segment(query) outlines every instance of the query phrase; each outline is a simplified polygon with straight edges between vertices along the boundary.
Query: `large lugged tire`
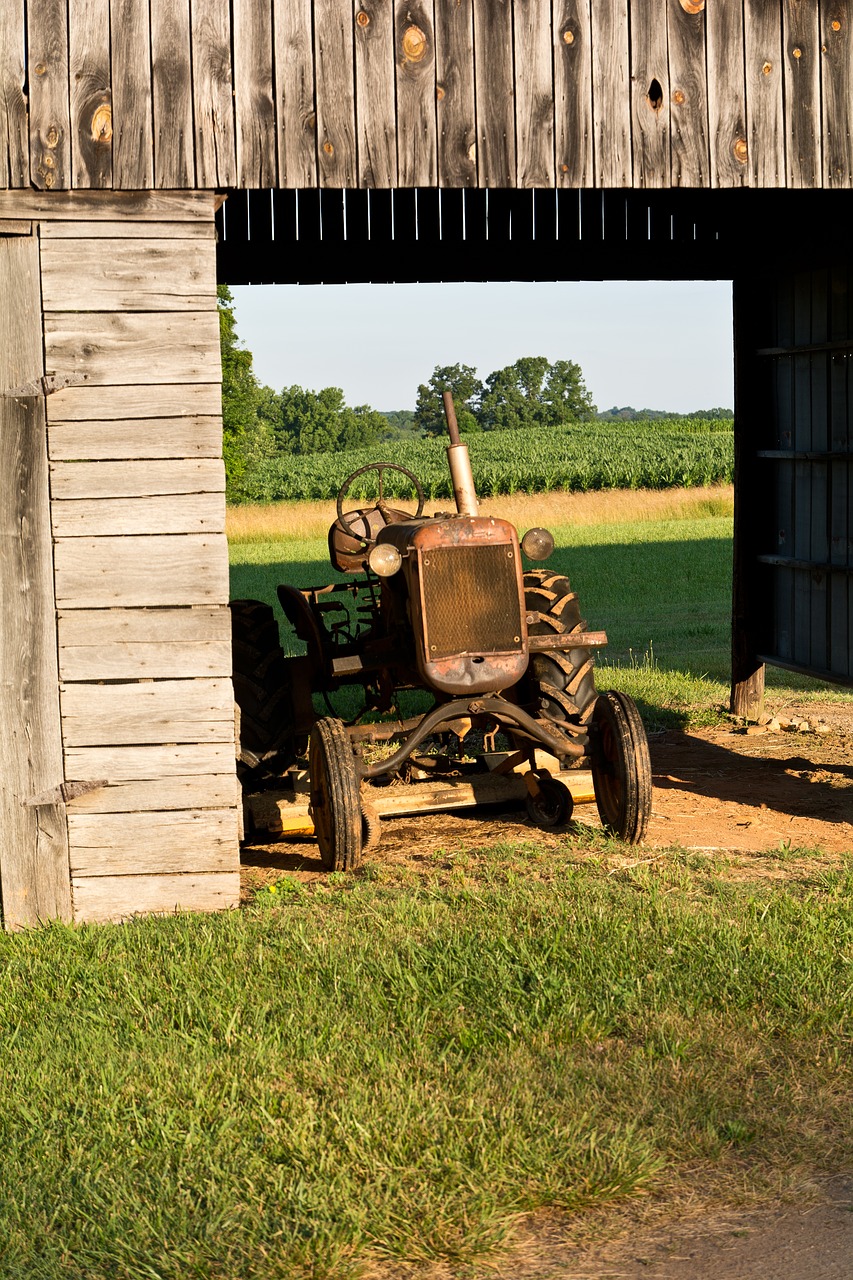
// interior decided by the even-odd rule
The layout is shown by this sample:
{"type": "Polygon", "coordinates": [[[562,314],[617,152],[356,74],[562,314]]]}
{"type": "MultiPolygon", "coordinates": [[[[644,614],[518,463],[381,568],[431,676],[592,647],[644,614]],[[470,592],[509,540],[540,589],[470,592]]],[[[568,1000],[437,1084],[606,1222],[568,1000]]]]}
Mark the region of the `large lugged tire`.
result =
{"type": "MultiPolygon", "coordinates": [[[[588,649],[580,646],[569,650],[535,653],[532,657],[528,674],[533,700],[538,703],[538,713],[556,722],[587,723],[592,714],[596,698],[592,655],[588,649]]],[[[584,630],[577,597],[566,577],[548,570],[533,570],[524,573],[525,605],[528,614],[535,611],[541,616],[539,621],[529,625],[529,635],[565,634],[584,630]]]]}
{"type": "Polygon", "coordinates": [[[310,810],[323,864],[327,870],[354,870],[361,862],[363,826],[359,784],[353,750],[342,721],[334,717],[324,717],[316,722],[311,730],[309,746],[310,810]]]}
{"type": "Polygon", "coordinates": [[[652,777],[647,737],[636,704],[628,695],[617,691],[608,691],[597,697],[592,716],[592,745],[591,754],[593,783],[599,815],[606,829],[633,844],[640,843],[644,837],[651,811],[652,797],[652,777]]]}
{"type": "Polygon", "coordinates": [[[232,650],[234,695],[240,710],[240,745],[237,770],[244,779],[262,772],[284,771],[298,755],[293,729],[293,708],[289,667],[281,648],[278,627],[272,608],[268,604],[255,600],[235,600],[230,602],[232,622],[232,650]]]}

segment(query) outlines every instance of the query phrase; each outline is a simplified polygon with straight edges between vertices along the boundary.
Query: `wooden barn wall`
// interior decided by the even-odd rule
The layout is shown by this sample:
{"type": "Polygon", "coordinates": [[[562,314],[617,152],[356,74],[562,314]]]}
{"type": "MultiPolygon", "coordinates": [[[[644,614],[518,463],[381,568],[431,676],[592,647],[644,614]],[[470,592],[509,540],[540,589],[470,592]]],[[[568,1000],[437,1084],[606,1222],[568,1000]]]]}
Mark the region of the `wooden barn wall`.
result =
{"type": "Polygon", "coordinates": [[[77,920],[115,919],[137,911],[215,908],[238,901],[237,793],[229,617],[213,203],[211,194],[117,196],[50,193],[48,197],[12,192],[0,197],[0,221],[28,214],[38,220],[46,382],[46,409],[64,775],[74,915],[77,920]]]}
{"type": "Polygon", "coordinates": [[[853,171],[851,80],[853,0],[560,0],[191,0],[5,0],[0,7],[0,187],[147,189],[151,188],[630,187],[850,187],[853,171]]]}

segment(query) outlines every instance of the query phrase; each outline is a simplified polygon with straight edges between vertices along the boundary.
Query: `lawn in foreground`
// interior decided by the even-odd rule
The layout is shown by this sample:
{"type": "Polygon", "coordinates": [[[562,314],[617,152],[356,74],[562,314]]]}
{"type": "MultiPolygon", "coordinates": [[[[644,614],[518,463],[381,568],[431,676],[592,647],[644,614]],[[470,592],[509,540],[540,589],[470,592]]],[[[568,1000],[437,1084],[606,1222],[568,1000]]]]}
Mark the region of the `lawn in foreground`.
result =
{"type": "Polygon", "coordinates": [[[480,848],[419,878],[375,866],[309,890],[285,879],[244,910],[209,918],[186,916],[0,937],[0,1225],[4,1275],[27,1277],[339,1277],[356,1274],[366,1258],[468,1259],[501,1244],[518,1213],[549,1205],[574,1210],[642,1192],[664,1195],[687,1180],[737,1197],[779,1186],[815,1169],[843,1167],[853,1156],[851,1069],[852,873],[811,863],[788,882],[729,882],[722,865],[672,850],[639,867],[593,836],[568,835],[557,850],[528,845],[480,848]]]}

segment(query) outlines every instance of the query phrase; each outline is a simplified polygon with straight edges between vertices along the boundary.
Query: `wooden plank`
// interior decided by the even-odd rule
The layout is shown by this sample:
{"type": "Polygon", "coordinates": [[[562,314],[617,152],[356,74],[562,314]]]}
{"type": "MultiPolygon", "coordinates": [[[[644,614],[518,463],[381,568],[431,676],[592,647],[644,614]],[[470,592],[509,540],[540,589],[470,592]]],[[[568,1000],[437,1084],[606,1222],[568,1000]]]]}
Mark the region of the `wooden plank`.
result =
{"type": "Polygon", "coordinates": [[[112,783],[148,780],[159,781],[168,778],[194,776],[226,776],[230,781],[235,779],[235,756],[233,741],[229,743],[101,747],[80,747],[68,748],[65,753],[66,780],[87,782],[105,779],[112,783]]]}
{"type": "Polygon", "coordinates": [[[0,7],[0,187],[29,187],[29,155],[28,112],[25,88],[27,77],[25,62],[25,0],[4,0],[0,7]]]}
{"type": "Polygon", "coordinates": [[[554,159],[555,96],[551,18],[551,5],[537,0],[513,0],[513,31],[515,78],[516,187],[520,188],[537,187],[553,187],[555,182],[554,159]]]}
{"type": "Polygon", "coordinates": [[[66,749],[74,747],[194,743],[230,743],[234,742],[234,705],[231,679],[166,680],[123,684],[67,684],[60,687],[63,736],[66,749]]]}
{"type": "Polygon", "coordinates": [[[230,610],[222,606],[217,608],[61,610],[59,616],[59,650],[60,676],[63,681],[119,680],[162,678],[180,679],[207,676],[230,676],[232,668],[230,610]]]}
{"type": "Polygon", "coordinates": [[[94,430],[109,430],[108,423],[123,420],[125,425],[114,429],[117,440],[120,432],[131,431],[135,421],[152,421],[151,431],[167,430],[166,423],[183,418],[187,425],[201,417],[214,418],[221,414],[221,385],[217,379],[208,383],[176,385],[80,386],[65,387],[48,398],[48,418],[52,431],[55,424],[90,422],[94,430]]]}
{"type": "Polygon", "coordinates": [[[437,185],[436,67],[435,60],[435,43],[432,0],[395,0],[395,50],[397,117],[397,156],[398,182],[401,187],[425,187],[437,185]]]}
{"type": "Polygon", "coordinates": [[[57,603],[75,608],[126,606],[212,604],[225,603],[228,595],[227,543],[223,535],[185,535],[177,536],[74,538],[58,540],[55,549],[57,603]]]}
{"type": "Polygon", "coordinates": [[[212,188],[234,186],[237,180],[231,47],[231,24],[229,0],[191,0],[192,85],[194,124],[196,181],[200,187],[212,188]]]}
{"type": "MultiPolygon", "coordinates": [[[[811,0],[783,0],[783,35],[785,51],[784,74],[784,90],[787,137],[787,186],[796,188],[821,186],[822,177],[821,111],[820,94],[820,28],[818,6],[811,0]]],[[[844,115],[849,118],[850,103],[844,115]]]]}
{"type": "Polygon", "coordinates": [[[462,188],[477,185],[476,145],[474,38],[473,25],[473,0],[435,0],[437,135],[439,184],[448,188],[462,188]]]}
{"type": "Polygon", "coordinates": [[[152,93],[151,72],[151,42],[148,0],[110,0],[111,59],[113,92],[113,180],[116,187],[134,191],[145,190],[154,186],[152,93]]]}
{"type": "Polygon", "coordinates": [[[273,101],[272,32],[272,16],[269,2],[260,4],[257,0],[232,0],[236,149],[238,185],[249,188],[271,188],[277,186],[275,106],[273,101]]]}
{"type": "Polygon", "coordinates": [[[115,311],[214,310],[216,306],[216,278],[215,243],[211,238],[191,245],[156,238],[112,241],[104,237],[73,240],[62,238],[45,241],[42,250],[42,284],[44,311],[115,311]]]}
{"type": "Polygon", "coordinates": [[[211,912],[237,906],[239,901],[239,871],[206,874],[164,875],[135,875],[80,877],[73,880],[75,921],[79,923],[115,922],[146,914],[171,914],[178,911],[211,912]]]}
{"type": "Polygon", "coordinates": [[[553,0],[552,21],[554,89],[556,184],[568,187],[594,186],[592,89],[592,55],[590,5],[589,0],[553,0]]]}
{"type": "Polygon", "coordinates": [[[516,171],[516,154],[514,104],[515,89],[512,58],[512,0],[493,0],[489,5],[474,4],[474,21],[476,59],[475,68],[475,90],[478,136],[478,183],[481,188],[508,188],[514,186],[516,171]]]}
{"type": "Polygon", "coordinates": [[[213,203],[211,193],[206,191],[160,192],[145,190],[101,192],[73,191],[41,192],[29,189],[22,191],[0,191],[0,217],[80,221],[84,219],[106,221],[119,219],[125,221],[213,221],[213,203]]]}
{"type": "Polygon", "coordinates": [[[273,0],[273,16],[275,60],[279,186],[292,188],[317,186],[317,144],[311,0],[273,0]]]}
{"type": "Polygon", "coordinates": [[[112,183],[112,108],[110,54],[109,0],[69,0],[69,47],[71,158],[71,185],[76,188],[109,188],[112,183]]]}
{"type": "MultiPolygon", "coordinates": [[[[167,779],[125,782],[101,786],[69,801],[67,806],[72,850],[72,870],[82,874],[119,874],[130,867],[135,871],[196,870],[200,861],[197,840],[203,838],[206,851],[203,859],[206,869],[229,869],[233,864],[233,830],[239,784],[236,776],[221,775],[177,776],[167,779]],[[113,849],[86,847],[88,841],[78,837],[74,828],[80,814],[122,814],[125,830],[130,827],[131,842],[122,837],[113,849]],[[133,842],[137,817],[153,822],[155,839],[161,826],[166,829],[168,839],[181,841],[180,852],[174,850],[170,858],[166,851],[169,847],[137,853],[133,842]],[[176,832],[168,820],[168,810],[207,810],[211,821],[209,830],[198,825],[176,832]],[[216,839],[216,833],[228,832],[228,840],[216,839]],[[224,860],[218,865],[217,852],[224,860]]],[[[96,840],[109,838],[113,823],[104,832],[95,824],[89,824],[96,840]]]]}
{"type": "Polygon", "coordinates": [[[195,383],[205,382],[218,383],[220,378],[219,323],[215,310],[201,312],[91,313],[53,313],[45,316],[46,361],[50,372],[63,376],[80,375],[90,386],[113,385],[195,383]]]}
{"type": "Polygon", "coordinates": [[[823,160],[823,186],[831,188],[846,188],[853,185],[853,130],[850,117],[853,98],[853,75],[850,70],[853,59],[853,16],[849,0],[822,0],[820,17],[822,58],[821,63],[823,160]]]}
{"type": "Polygon", "coordinates": [[[195,187],[193,102],[192,98],[190,9],[189,0],[150,0],[153,125],[154,149],[154,185],[159,188],[177,189],[195,187]]]}
{"type": "Polygon", "coordinates": [[[135,535],[222,533],[225,528],[225,505],[224,492],[181,495],[180,501],[164,496],[114,499],[88,499],[65,501],[52,500],[51,516],[54,538],[135,535]]]}
{"type": "Polygon", "coordinates": [[[222,425],[219,417],[190,418],[134,419],[123,421],[64,423],[50,424],[48,435],[49,454],[52,460],[73,459],[81,460],[162,458],[185,459],[191,457],[220,458],[222,450],[222,425]]]}
{"type": "Polygon", "coordinates": [[[68,13],[67,0],[27,0],[27,58],[29,93],[29,122],[30,178],[34,187],[47,190],[68,188],[71,175],[68,40],[68,13]]]}
{"type": "Polygon", "coordinates": [[[223,464],[217,459],[194,459],[190,460],[147,461],[57,462],[51,464],[51,499],[111,498],[147,497],[171,494],[224,494],[225,481],[223,464]]]}
{"type": "Polygon", "coordinates": [[[354,80],[353,20],[352,9],[336,0],[314,0],[314,37],[319,183],[326,187],[348,187],[357,185],[354,80]]]}
{"type": "Polygon", "coordinates": [[[634,187],[660,188],[670,186],[670,90],[667,43],[667,0],[630,0],[631,46],[631,96],[634,187]]]}
{"type": "Polygon", "coordinates": [[[31,221],[10,219],[0,221],[0,235],[7,236],[29,236],[33,234],[33,224],[31,221]]]}
{"type": "Polygon", "coordinates": [[[706,187],[710,185],[710,165],[708,125],[708,95],[706,51],[705,3],[694,0],[669,0],[667,11],[667,32],[670,91],[670,120],[671,182],[673,186],[706,187]]]}
{"type": "Polygon", "coordinates": [[[377,0],[364,4],[359,0],[354,0],[355,16],[354,30],[356,109],[358,136],[358,183],[360,187],[389,188],[397,185],[397,125],[395,99],[395,29],[394,0],[377,0]]]}
{"type": "Polygon", "coordinates": [[[739,3],[726,5],[714,4],[705,7],[707,51],[707,73],[710,149],[710,184],[715,187],[739,187],[747,184],[749,177],[744,54],[743,10],[739,3]]]}
{"type": "MultiPolygon", "coordinates": [[[[110,647],[119,644],[154,645],[220,644],[228,641],[231,634],[231,613],[227,606],[168,609],[123,609],[59,610],[59,634],[61,647],[74,646],[110,647]]],[[[230,662],[227,671],[216,674],[230,674],[230,662]]]]}
{"type": "Polygon", "coordinates": [[[750,184],[759,187],[785,186],[785,127],[783,97],[782,19],[780,6],[767,4],[764,0],[743,0],[744,16],[746,91],[750,184]]]}
{"type": "MultiPolygon", "coordinates": [[[[146,812],[77,811],[69,806],[69,833],[72,873],[78,876],[164,874],[228,871],[238,866],[235,808],[196,808],[158,813],[146,812]]],[[[141,788],[151,788],[150,782],[125,784],[128,795],[141,788]]]]}
{"type": "Polygon", "coordinates": [[[50,918],[71,919],[67,834],[62,806],[58,803],[35,807],[25,802],[58,786],[63,781],[46,448],[43,398],[2,395],[8,387],[24,384],[43,372],[40,328],[38,247],[35,239],[7,237],[0,240],[0,598],[4,603],[4,621],[0,633],[0,749],[3,761],[3,784],[0,788],[0,890],[5,928],[16,929],[50,918]]]}
{"type": "MultiPolygon", "coordinates": [[[[208,222],[135,222],[73,221],[43,222],[40,227],[40,237],[43,241],[71,239],[136,240],[165,239],[174,242],[204,240],[217,241],[215,224],[212,219],[208,222]]],[[[182,247],[185,253],[195,252],[194,246],[186,243],[182,247]]]]}
{"type": "Polygon", "coordinates": [[[606,4],[595,3],[591,5],[593,111],[595,182],[598,187],[620,187],[632,185],[632,154],[628,0],[611,0],[606,4]]]}

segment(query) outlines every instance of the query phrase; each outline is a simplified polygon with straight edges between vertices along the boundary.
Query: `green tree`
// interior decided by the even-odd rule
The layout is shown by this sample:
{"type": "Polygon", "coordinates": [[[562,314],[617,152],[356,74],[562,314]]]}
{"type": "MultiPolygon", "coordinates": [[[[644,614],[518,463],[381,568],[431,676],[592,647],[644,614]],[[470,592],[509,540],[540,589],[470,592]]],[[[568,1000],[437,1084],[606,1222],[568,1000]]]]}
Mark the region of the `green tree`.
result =
{"type": "Polygon", "coordinates": [[[414,417],[415,426],[428,436],[444,436],[447,430],[442,397],[442,393],[447,390],[452,392],[460,432],[469,433],[480,430],[479,416],[479,402],[484,389],[475,368],[465,365],[457,364],[449,366],[436,366],[428,383],[419,385],[414,417]]]}
{"type": "Polygon", "coordinates": [[[596,408],[584,383],[580,365],[563,359],[552,364],[545,356],[523,358],[489,375],[480,404],[479,419],[484,430],[510,430],[553,426],[572,421],[592,419],[596,408]]]}
{"type": "Polygon", "coordinates": [[[269,456],[275,449],[268,416],[269,397],[273,394],[269,388],[261,387],[254,373],[251,352],[241,345],[237,334],[233,296],[226,285],[217,287],[222,375],[223,452],[226,474],[226,489],[230,497],[239,496],[241,482],[252,462],[258,458],[269,456]]]}
{"type": "Polygon", "coordinates": [[[347,406],[341,388],[328,387],[316,392],[294,386],[283,389],[277,399],[275,424],[274,428],[277,447],[282,452],[297,454],[322,453],[368,447],[377,442],[388,425],[383,415],[368,406],[347,406]]]}

